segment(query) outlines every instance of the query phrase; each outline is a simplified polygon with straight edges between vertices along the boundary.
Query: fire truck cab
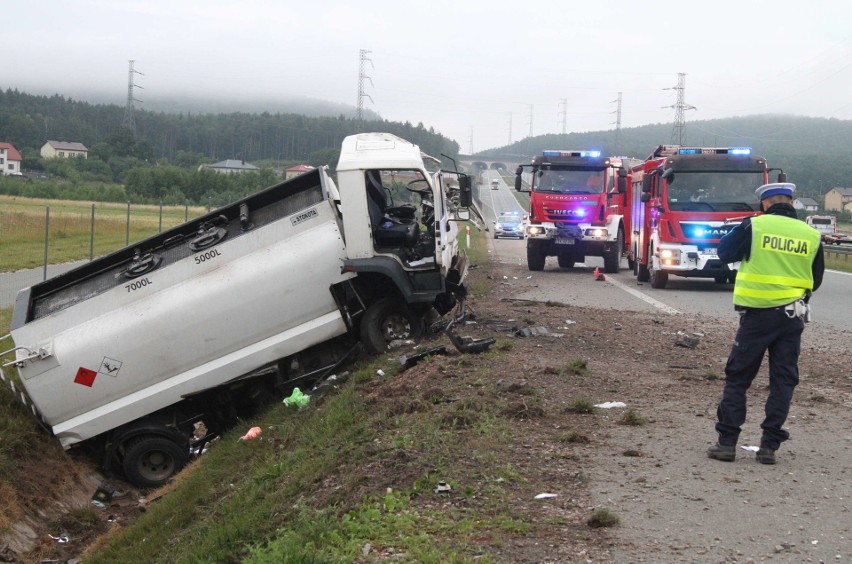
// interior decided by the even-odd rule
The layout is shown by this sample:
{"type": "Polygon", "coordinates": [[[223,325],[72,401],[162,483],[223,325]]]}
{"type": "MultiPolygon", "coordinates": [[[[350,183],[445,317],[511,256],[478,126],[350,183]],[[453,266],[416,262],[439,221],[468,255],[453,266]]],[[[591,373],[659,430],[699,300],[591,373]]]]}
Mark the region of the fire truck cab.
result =
{"type": "MultiPolygon", "coordinates": [[[[761,209],[754,190],[768,182],[768,168],[765,158],[753,155],[750,147],[710,148],[660,145],[646,161],[633,168],[629,211],[632,228],[628,261],[639,281],[650,281],[653,288],[665,288],[669,276],[714,278],[717,283],[734,282],[737,264],[723,264],[716,254],[720,239],[745,217],[759,214],[761,209]]],[[[778,178],[779,183],[787,180],[782,171],[778,178]]]]}
{"type": "Polygon", "coordinates": [[[516,171],[515,188],[519,191],[530,192],[529,220],[526,227],[528,268],[532,271],[543,270],[547,256],[556,256],[560,267],[571,268],[577,262],[584,262],[587,255],[603,257],[605,273],[619,272],[621,259],[626,249],[627,227],[624,220],[624,211],[627,204],[628,175],[631,166],[639,161],[622,157],[601,157],[600,151],[576,151],[548,150],[535,157],[529,165],[519,166],[516,171]],[[528,188],[524,186],[524,176],[527,176],[528,188]]]}

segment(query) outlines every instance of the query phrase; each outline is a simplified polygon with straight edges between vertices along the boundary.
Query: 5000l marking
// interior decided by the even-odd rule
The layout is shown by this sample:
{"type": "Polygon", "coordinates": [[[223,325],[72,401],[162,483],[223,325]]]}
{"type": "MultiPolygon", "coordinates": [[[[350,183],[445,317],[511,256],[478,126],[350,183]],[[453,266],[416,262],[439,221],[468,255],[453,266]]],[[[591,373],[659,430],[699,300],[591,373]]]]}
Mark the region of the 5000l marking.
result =
{"type": "Polygon", "coordinates": [[[221,256],[221,254],[217,248],[212,250],[208,251],[195,256],[195,260],[196,264],[200,264],[208,260],[212,259],[216,257],[221,256]]]}

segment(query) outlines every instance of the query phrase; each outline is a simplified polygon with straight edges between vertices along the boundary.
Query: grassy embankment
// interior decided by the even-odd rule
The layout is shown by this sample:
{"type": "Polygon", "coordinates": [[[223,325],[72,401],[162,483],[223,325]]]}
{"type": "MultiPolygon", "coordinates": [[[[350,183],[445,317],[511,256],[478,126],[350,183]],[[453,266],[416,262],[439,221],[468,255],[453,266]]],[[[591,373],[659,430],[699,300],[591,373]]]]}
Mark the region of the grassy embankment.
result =
{"type": "MultiPolygon", "coordinates": [[[[23,198],[0,195],[0,273],[41,266],[44,262],[44,249],[46,206],[50,207],[48,247],[48,263],[54,264],[89,258],[92,245],[92,203],[71,201],[23,198]]],[[[127,235],[127,204],[95,203],[95,215],[94,256],[100,256],[125,246],[127,235]]],[[[129,241],[135,242],[157,233],[160,225],[160,206],[135,205],[131,206],[129,241]]],[[[163,207],[162,230],[168,229],[183,222],[187,211],[183,206],[163,207]]],[[[190,207],[188,211],[189,218],[197,217],[207,211],[200,207],[190,207]]]]}
{"type": "MultiPolygon", "coordinates": [[[[521,479],[518,471],[499,457],[499,450],[513,434],[511,421],[501,417],[494,406],[460,402],[439,410],[440,393],[426,398],[408,394],[389,401],[377,401],[400,370],[395,353],[359,361],[347,383],[313,399],[309,407],[296,411],[280,404],[226,434],[207,454],[180,475],[177,481],[132,526],[114,526],[110,534],[84,558],[88,562],[147,561],[211,561],[290,562],[351,561],[363,557],[365,545],[372,545],[373,555],[389,546],[416,561],[467,561],[481,554],[473,537],[500,543],[530,531],[530,525],[508,512],[508,500],[521,479]],[[445,504],[431,491],[445,477],[463,503],[445,504]],[[242,443],[236,439],[251,425],[264,428],[261,439],[242,443]],[[372,479],[400,484],[395,489],[374,486],[372,479]],[[375,376],[379,366],[385,371],[385,378],[375,376]],[[477,490],[486,482],[487,492],[477,490]]],[[[31,447],[49,441],[22,409],[1,409],[0,420],[0,514],[11,516],[0,528],[8,527],[15,516],[14,503],[3,504],[3,496],[14,502],[15,465],[27,457],[44,456],[44,450],[31,447]]],[[[452,357],[454,367],[465,371],[473,382],[490,369],[481,363],[497,362],[507,344],[499,344],[480,357],[452,357]]],[[[471,264],[487,263],[484,237],[472,229],[471,264]]],[[[11,311],[3,310],[1,334],[5,334],[11,311]]],[[[0,392],[4,407],[13,403],[7,390],[0,392]]],[[[485,291],[487,284],[473,284],[472,293],[485,291]]]]}

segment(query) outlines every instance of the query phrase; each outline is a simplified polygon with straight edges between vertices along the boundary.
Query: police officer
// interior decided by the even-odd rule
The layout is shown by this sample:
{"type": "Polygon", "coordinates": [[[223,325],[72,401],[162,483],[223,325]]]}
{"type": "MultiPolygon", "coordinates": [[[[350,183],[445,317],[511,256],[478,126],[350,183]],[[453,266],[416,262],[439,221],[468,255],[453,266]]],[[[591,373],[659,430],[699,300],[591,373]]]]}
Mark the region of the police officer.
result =
{"type": "Polygon", "coordinates": [[[821,285],[824,269],[823,251],[818,232],[798,219],[791,200],[796,185],[789,183],[774,183],[761,186],[756,191],[764,215],[747,218],[721,239],[717,254],[724,263],[741,261],[733,292],[733,301],[740,316],[739,327],[725,368],[726,378],[722,398],[717,409],[717,424],[718,442],[707,450],[708,457],[724,461],[735,461],[737,440],[746,417],[746,394],[761,365],[765,352],[769,350],[769,371],[770,391],[765,406],[765,418],[761,424],[762,436],[756,460],[764,464],[775,464],[775,452],[790,434],[781,428],[787,417],[794,389],[799,381],[797,364],[810,294],[821,285]]]}

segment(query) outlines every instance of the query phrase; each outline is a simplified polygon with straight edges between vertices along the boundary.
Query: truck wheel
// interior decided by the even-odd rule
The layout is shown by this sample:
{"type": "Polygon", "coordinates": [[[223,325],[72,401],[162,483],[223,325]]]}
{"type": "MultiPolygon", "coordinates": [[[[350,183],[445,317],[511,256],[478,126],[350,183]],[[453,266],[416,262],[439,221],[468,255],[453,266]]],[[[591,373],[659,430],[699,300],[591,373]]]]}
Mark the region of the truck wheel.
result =
{"type": "Polygon", "coordinates": [[[414,314],[410,310],[400,299],[391,297],[382,299],[369,306],[361,321],[361,339],[366,348],[372,353],[376,354],[387,351],[387,344],[394,340],[417,339],[422,335],[422,320],[414,314]]]}
{"type": "Polygon", "coordinates": [[[637,266],[636,271],[637,281],[642,282],[648,282],[650,278],[649,264],[652,259],[652,249],[649,244],[647,251],[648,251],[646,256],[649,262],[648,264],[642,264],[638,257],[638,251],[637,253],[636,264],[637,266]]]}
{"type": "Polygon", "coordinates": [[[546,254],[541,245],[535,244],[528,242],[527,247],[527,255],[528,269],[531,271],[543,271],[545,264],[546,254]]]}
{"type": "Polygon", "coordinates": [[[659,269],[651,268],[650,271],[650,281],[652,288],[659,289],[665,288],[668,280],[668,273],[659,269]]]}
{"type": "Polygon", "coordinates": [[[573,256],[569,254],[565,253],[560,253],[557,257],[558,263],[560,267],[565,268],[573,268],[575,264],[575,260],[573,256]]]}
{"type": "Polygon", "coordinates": [[[604,273],[618,273],[620,270],[621,257],[624,244],[624,235],[623,230],[619,229],[614,247],[608,252],[603,252],[604,268],[604,273]]]}
{"type": "Polygon", "coordinates": [[[148,435],[132,439],[126,444],[122,466],[126,477],[133,484],[142,487],[157,487],[163,485],[172,476],[182,469],[189,460],[189,446],[184,447],[167,438],[154,435],[148,435]]]}

